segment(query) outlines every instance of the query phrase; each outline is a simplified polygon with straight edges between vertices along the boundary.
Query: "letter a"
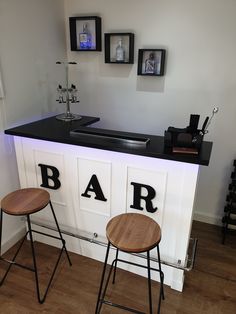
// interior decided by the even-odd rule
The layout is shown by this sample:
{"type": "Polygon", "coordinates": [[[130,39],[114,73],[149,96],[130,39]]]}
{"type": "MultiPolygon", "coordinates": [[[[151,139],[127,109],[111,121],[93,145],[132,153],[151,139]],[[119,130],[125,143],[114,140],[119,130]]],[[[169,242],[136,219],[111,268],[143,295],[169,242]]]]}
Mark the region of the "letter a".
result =
{"type": "Polygon", "coordinates": [[[107,199],[105,198],[100,185],[96,175],[94,173],[91,178],[87,187],[84,193],[80,195],[89,198],[92,196],[88,194],[89,190],[91,192],[94,192],[96,196],[95,195],[95,199],[103,201],[107,201],[107,199]]]}

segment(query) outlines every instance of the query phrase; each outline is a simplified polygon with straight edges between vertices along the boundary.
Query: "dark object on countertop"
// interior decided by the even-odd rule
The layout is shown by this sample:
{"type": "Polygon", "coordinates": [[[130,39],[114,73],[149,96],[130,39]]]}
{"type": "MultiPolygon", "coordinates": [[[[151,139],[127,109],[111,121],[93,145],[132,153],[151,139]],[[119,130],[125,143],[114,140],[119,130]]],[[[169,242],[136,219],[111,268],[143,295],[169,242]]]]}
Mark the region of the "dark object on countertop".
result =
{"type": "Polygon", "coordinates": [[[151,142],[149,141],[151,140],[147,137],[143,136],[137,136],[137,135],[125,132],[119,132],[110,130],[89,128],[80,128],[70,131],[70,135],[73,137],[83,140],[84,139],[93,139],[97,141],[101,140],[115,144],[120,144],[129,145],[134,148],[146,147],[147,143],[151,142]]]}
{"type": "Polygon", "coordinates": [[[198,126],[200,115],[195,114],[191,114],[189,124],[186,128],[182,128],[168,127],[167,131],[165,131],[164,140],[164,148],[166,153],[170,153],[189,154],[198,155],[200,151],[203,139],[204,133],[209,117],[206,118],[203,124],[202,129],[198,129],[198,126]]]}

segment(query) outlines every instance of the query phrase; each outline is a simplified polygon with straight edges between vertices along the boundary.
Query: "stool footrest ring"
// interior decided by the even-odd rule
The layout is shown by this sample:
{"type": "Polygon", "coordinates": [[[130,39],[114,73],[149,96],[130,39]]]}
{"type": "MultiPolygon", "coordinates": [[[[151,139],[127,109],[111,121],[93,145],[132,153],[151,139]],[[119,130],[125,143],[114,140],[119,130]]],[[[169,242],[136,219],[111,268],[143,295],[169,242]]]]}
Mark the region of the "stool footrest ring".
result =
{"type": "MultiPolygon", "coordinates": [[[[34,272],[35,270],[33,268],[23,265],[12,260],[9,260],[2,257],[0,257],[0,260],[12,265],[17,266],[30,271],[34,272]]],[[[2,284],[0,281],[0,285],[2,284]]]]}
{"type": "MultiPolygon", "coordinates": [[[[118,259],[114,259],[112,263],[113,265],[113,263],[118,261],[121,262],[135,266],[136,266],[147,269],[149,268],[147,266],[132,262],[124,260],[117,258],[118,259]]],[[[164,275],[163,271],[152,267],[150,267],[150,271],[151,270],[159,272],[164,275]]]]}

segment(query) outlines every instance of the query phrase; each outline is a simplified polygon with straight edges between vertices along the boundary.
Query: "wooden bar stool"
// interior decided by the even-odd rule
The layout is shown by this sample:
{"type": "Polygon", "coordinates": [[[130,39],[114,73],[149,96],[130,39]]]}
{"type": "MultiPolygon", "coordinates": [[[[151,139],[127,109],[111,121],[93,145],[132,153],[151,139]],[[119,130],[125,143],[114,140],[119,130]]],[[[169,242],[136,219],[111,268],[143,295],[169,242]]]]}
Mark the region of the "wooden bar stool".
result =
{"type": "Polygon", "coordinates": [[[108,244],[106,254],[100,285],[95,313],[99,314],[103,303],[108,305],[113,306],[135,313],[143,313],[119,304],[113,303],[105,299],[106,292],[112,271],[114,269],[113,278],[113,283],[115,283],[116,270],[117,266],[117,262],[121,262],[144,268],[146,268],[148,272],[148,285],[149,307],[149,313],[153,314],[151,286],[151,269],[160,272],[160,288],[158,306],[158,313],[160,313],[161,297],[164,301],[164,291],[163,286],[164,278],[164,274],[161,269],[159,245],[161,238],[161,230],[158,224],[152,219],[142,214],[132,213],[125,213],[112,218],[108,223],[106,229],[106,235],[108,240],[108,244]],[[147,266],[142,265],[117,258],[120,250],[127,253],[138,253],[147,252],[147,266]],[[105,285],[104,282],[106,270],[110,247],[111,244],[116,248],[116,257],[113,261],[110,268],[105,285]],[[158,265],[158,269],[150,267],[150,252],[153,248],[157,248],[158,265]]]}
{"type": "Polygon", "coordinates": [[[72,265],[66,248],[65,241],[62,236],[55,213],[52,205],[50,199],[50,195],[46,190],[39,188],[27,188],[23,189],[17,190],[7,195],[3,198],[1,202],[0,225],[0,259],[10,264],[0,282],[0,286],[2,285],[10,270],[12,265],[15,265],[34,272],[35,274],[35,278],[37,295],[39,303],[43,303],[45,300],[50,286],[57,268],[63,252],[64,250],[66,254],[69,264],[72,265]],[[38,272],[37,267],[34,244],[33,239],[33,232],[56,239],[60,240],[62,244],[58,257],[51,275],[46,289],[42,297],[40,293],[38,272]],[[3,212],[6,214],[16,216],[26,216],[28,229],[11,261],[4,259],[1,255],[2,225],[3,227],[3,212]],[[51,210],[59,235],[58,237],[48,234],[34,230],[32,230],[31,225],[30,215],[39,211],[45,208],[49,203],[51,210]],[[29,236],[31,247],[33,263],[33,267],[29,267],[18,263],[15,261],[18,254],[28,234],[29,236]]]}

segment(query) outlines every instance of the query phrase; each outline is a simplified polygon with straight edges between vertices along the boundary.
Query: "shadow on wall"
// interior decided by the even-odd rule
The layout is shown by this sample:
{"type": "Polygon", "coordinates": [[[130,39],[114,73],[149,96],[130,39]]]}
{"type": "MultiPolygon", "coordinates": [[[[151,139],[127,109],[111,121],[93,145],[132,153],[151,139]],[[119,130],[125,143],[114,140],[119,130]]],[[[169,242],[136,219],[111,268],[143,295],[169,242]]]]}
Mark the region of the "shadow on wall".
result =
{"type": "MultiPolygon", "coordinates": [[[[132,72],[133,72],[136,65],[132,64],[110,64],[100,63],[99,66],[99,75],[102,77],[108,77],[116,79],[119,78],[129,78],[133,75],[132,72]]],[[[165,81],[165,77],[163,76],[138,76],[136,73],[137,70],[135,68],[136,84],[136,91],[153,92],[159,93],[163,93],[164,91],[165,81]]]]}
{"type": "MultiPolygon", "coordinates": [[[[153,92],[163,93],[164,91],[165,81],[165,77],[159,77],[161,76],[155,77],[145,76],[137,76],[136,79],[136,91],[153,92]]],[[[126,64],[122,65],[118,64],[110,64],[112,65],[106,64],[102,64],[99,69],[99,73],[102,77],[121,78],[129,78],[133,69],[133,64],[130,65],[126,64]]]]}
{"type": "Polygon", "coordinates": [[[153,92],[164,93],[165,79],[164,77],[145,77],[141,76],[143,77],[137,77],[136,86],[136,90],[138,91],[153,92]]]}

